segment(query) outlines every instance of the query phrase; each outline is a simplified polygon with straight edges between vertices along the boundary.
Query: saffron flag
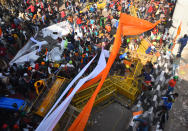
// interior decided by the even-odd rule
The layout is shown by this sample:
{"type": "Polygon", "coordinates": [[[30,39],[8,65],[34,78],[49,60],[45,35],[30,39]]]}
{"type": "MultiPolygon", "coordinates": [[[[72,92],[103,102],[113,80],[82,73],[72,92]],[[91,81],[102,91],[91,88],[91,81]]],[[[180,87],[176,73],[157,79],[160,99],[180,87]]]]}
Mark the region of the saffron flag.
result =
{"type": "Polygon", "coordinates": [[[177,36],[179,36],[181,32],[181,27],[182,23],[180,23],[180,24],[177,31],[177,36]]]}
{"type": "Polygon", "coordinates": [[[181,31],[182,22],[181,22],[178,28],[177,33],[173,41],[173,45],[171,51],[171,53],[174,48],[176,43],[177,36],[178,37],[180,35],[181,31]]]}
{"type": "Polygon", "coordinates": [[[174,42],[174,44],[176,40],[179,35],[180,35],[181,31],[181,27],[182,23],[181,22],[178,28],[177,33],[175,37],[174,42]]]}
{"type": "MultiPolygon", "coordinates": [[[[95,101],[95,99],[103,84],[113,63],[117,55],[121,45],[121,35],[137,35],[146,31],[150,30],[156,26],[160,21],[158,21],[154,24],[151,23],[147,21],[134,17],[130,16],[126,14],[121,14],[120,17],[119,25],[116,33],[116,37],[114,43],[112,51],[108,60],[108,62],[105,69],[103,71],[102,75],[98,74],[97,79],[95,78],[89,82],[96,82],[101,76],[101,80],[98,86],[88,102],[85,106],[82,111],[75,120],[69,129],[69,131],[83,131],[87,122],[92,108],[95,101]]],[[[92,84],[88,82],[88,86],[90,84],[92,84]]]]}
{"type": "Polygon", "coordinates": [[[121,18],[122,30],[122,34],[127,36],[130,35],[137,35],[152,29],[153,28],[158,24],[161,22],[159,21],[158,21],[154,24],[151,23],[145,20],[140,19],[136,17],[134,17],[123,13],[122,12],[121,16],[120,20],[121,18]]]}

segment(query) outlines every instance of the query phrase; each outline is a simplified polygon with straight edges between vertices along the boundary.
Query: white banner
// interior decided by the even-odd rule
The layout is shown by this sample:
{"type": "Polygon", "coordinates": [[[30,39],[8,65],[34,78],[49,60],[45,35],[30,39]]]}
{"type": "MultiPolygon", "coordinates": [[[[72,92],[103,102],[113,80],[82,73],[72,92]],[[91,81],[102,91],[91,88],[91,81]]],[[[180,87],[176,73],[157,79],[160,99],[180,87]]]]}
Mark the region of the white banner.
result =
{"type": "Polygon", "coordinates": [[[81,70],[78,74],[71,82],[67,87],[62,94],[58,99],[56,102],[47,114],[43,119],[41,123],[40,124],[37,129],[40,128],[40,127],[45,120],[49,115],[55,108],[59,103],[62,99],[68,92],[73,85],[84,73],[93,61],[94,60],[96,56],[81,70]]]}
{"type": "MultiPolygon", "coordinates": [[[[27,53],[27,52],[31,52],[35,50],[31,50],[31,46],[34,44],[32,42],[29,38],[29,40],[23,48],[19,50],[15,57],[11,60],[9,64],[12,65],[14,63],[21,64],[25,64],[22,62],[23,63],[19,62],[19,60],[18,59],[24,55],[28,54],[27,53]]],[[[39,31],[38,27],[36,33],[34,36],[34,38],[36,38],[38,34],[38,29],[39,31]]]]}
{"type": "Polygon", "coordinates": [[[82,78],[77,84],[76,86],[68,97],[53,111],[45,121],[41,122],[41,123],[37,129],[35,130],[38,131],[44,130],[47,131],[52,131],[55,126],[66,110],[71,101],[75,94],[85,82],[95,77],[106,67],[106,63],[105,58],[104,51],[102,51],[97,65],[93,71],[86,77],[82,78]]]}
{"type": "Polygon", "coordinates": [[[37,43],[35,45],[31,46],[31,48],[39,46],[37,47],[39,47],[38,52],[40,52],[43,45],[47,45],[49,43],[46,41],[39,41],[35,39],[32,37],[31,36],[30,40],[35,43],[37,43]]]}
{"type": "Polygon", "coordinates": [[[68,23],[70,22],[65,21],[58,23],[47,27],[43,29],[42,28],[43,38],[49,36],[55,40],[59,37],[66,36],[70,33],[72,32],[72,28],[70,24],[68,23]]]}

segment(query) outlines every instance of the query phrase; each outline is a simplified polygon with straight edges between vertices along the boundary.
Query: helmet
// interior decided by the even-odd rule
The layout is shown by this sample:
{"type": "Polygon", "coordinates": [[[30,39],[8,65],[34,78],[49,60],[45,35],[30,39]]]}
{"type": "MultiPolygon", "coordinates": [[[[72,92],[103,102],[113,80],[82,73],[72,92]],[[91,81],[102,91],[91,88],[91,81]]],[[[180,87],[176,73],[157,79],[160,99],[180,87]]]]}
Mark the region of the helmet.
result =
{"type": "Polygon", "coordinates": [[[173,78],[174,80],[178,80],[178,76],[174,76],[173,78]]]}
{"type": "Polygon", "coordinates": [[[131,42],[130,41],[129,37],[127,40],[127,43],[131,42]]]}
{"type": "Polygon", "coordinates": [[[53,67],[59,68],[60,65],[57,63],[53,65],[55,66],[53,67]]]}
{"type": "Polygon", "coordinates": [[[70,59],[69,64],[72,64],[72,60],[71,61],[70,59]]]}
{"type": "Polygon", "coordinates": [[[41,65],[45,65],[45,62],[41,62],[41,65]]]}
{"type": "Polygon", "coordinates": [[[28,70],[31,71],[32,69],[31,65],[30,67],[29,65],[28,70]]]}

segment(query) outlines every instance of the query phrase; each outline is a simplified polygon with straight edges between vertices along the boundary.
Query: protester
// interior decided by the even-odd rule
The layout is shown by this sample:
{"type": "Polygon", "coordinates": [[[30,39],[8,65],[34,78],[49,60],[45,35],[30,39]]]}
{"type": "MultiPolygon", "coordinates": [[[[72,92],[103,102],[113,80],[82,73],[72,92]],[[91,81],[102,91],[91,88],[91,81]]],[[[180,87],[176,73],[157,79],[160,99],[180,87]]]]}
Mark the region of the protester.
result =
{"type": "Polygon", "coordinates": [[[133,121],[137,121],[140,122],[137,129],[139,131],[148,131],[149,129],[149,123],[147,119],[146,121],[143,117],[142,119],[138,118],[133,120],[133,121]]]}
{"type": "Polygon", "coordinates": [[[178,76],[174,76],[173,79],[169,80],[168,85],[169,83],[168,89],[166,93],[167,96],[170,92],[173,92],[176,85],[176,83],[178,80],[178,76]]]}
{"type": "Polygon", "coordinates": [[[174,94],[169,95],[166,97],[162,97],[163,101],[164,101],[163,106],[169,111],[172,107],[172,105],[175,100],[178,96],[178,94],[176,93],[174,94]]]}
{"type": "Polygon", "coordinates": [[[183,38],[179,39],[179,41],[177,41],[181,44],[180,45],[179,51],[177,55],[179,57],[181,57],[181,54],[184,48],[187,44],[188,38],[188,36],[185,34],[183,38]]]}

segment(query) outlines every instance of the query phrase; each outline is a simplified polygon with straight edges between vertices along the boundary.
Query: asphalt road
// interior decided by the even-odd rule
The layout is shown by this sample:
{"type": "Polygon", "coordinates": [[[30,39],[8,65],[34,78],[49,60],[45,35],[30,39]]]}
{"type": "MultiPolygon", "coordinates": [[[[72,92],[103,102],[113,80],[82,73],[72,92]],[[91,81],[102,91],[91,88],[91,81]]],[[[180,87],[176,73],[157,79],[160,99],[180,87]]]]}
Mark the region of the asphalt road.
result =
{"type": "Polygon", "coordinates": [[[125,131],[130,121],[131,115],[132,115],[131,111],[130,111],[123,106],[118,103],[111,103],[111,104],[107,106],[98,112],[96,113],[92,113],[91,117],[89,118],[93,120],[93,122],[92,126],[87,127],[86,130],[89,131],[125,131]]]}

